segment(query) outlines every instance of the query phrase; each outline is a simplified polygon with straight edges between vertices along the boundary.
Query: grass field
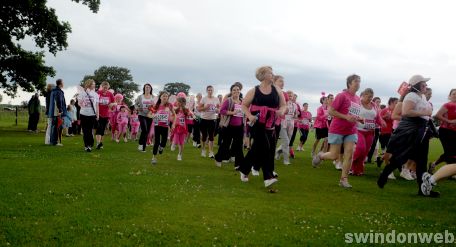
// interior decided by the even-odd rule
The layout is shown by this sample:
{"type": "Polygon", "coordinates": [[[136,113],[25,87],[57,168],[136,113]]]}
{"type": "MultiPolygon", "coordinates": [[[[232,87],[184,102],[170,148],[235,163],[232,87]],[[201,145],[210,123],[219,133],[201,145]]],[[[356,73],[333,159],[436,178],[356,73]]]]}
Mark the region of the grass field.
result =
{"type": "MultiPolygon", "coordinates": [[[[83,152],[82,136],[64,138],[62,147],[44,146],[44,133],[34,134],[25,131],[25,123],[15,127],[9,118],[1,117],[0,125],[0,246],[228,246],[344,246],[345,233],[364,232],[425,232],[434,233],[447,231],[456,233],[456,199],[455,194],[456,182],[451,180],[441,182],[437,188],[443,195],[439,199],[417,197],[416,183],[401,179],[389,181],[384,190],[377,189],[376,180],[380,170],[375,165],[367,165],[365,176],[349,178],[354,189],[346,190],[338,186],[339,173],[330,162],[324,162],[321,168],[315,169],[311,167],[309,148],[313,138],[306,145],[306,151],[298,152],[290,167],[276,163],[276,170],[279,174],[278,193],[270,194],[264,189],[261,177],[251,177],[249,183],[242,183],[232,164],[226,164],[221,168],[216,167],[210,158],[200,158],[198,150],[187,145],[182,162],[176,162],[176,153],[166,149],[163,155],[159,156],[157,166],[150,165],[151,153],[139,153],[134,142],[117,144],[105,140],[105,150],[88,153],[83,152]]],[[[440,144],[434,139],[431,146],[430,158],[435,159],[441,152],[440,144]]],[[[44,127],[41,121],[40,130],[44,127]]]]}

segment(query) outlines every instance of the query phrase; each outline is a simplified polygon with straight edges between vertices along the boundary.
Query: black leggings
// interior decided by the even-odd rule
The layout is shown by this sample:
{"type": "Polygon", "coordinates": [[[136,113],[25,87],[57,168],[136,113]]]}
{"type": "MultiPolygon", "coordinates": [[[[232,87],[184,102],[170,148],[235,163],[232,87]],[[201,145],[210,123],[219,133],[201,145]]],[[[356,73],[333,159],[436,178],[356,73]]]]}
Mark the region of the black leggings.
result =
{"type": "Polygon", "coordinates": [[[297,129],[296,125],[293,130],[292,136],[291,136],[289,144],[289,147],[292,147],[295,139],[296,137],[298,127],[297,129]]]}
{"type": "Polygon", "coordinates": [[[456,136],[456,131],[450,129],[444,128],[440,127],[442,128],[439,128],[439,138],[441,143],[443,147],[444,153],[441,158],[443,162],[444,161],[448,164],[456,162],[456,140],[455,142],[456,136]]]}
{"type": "Polygon", "coordinates": [[[382,153],[385,149],[386,151],[386,148],[390,139],[391,135],[392,134],[380,134],[379,136],[380,146],[381,144],[382,153]]]}
{"type": "Polygon", "coordinates": [[[368,161],[371,161],[372,159],[372,157],[376,149],[378,139],[379,139],[380,130],[381,129],[377,128],[375,129],[375,133],[373,141],[371,146],[367,157],[368,157],[368,161]]]}
{"type": "Polygon", "coordinates": [[[201,140],[200,124],[200,120],[196,120],[195,118],[193,126],[193,141],[197,143],[198,144],[200,144],[201,140]]]}
{"type": "Polygon", "coordinates": [[[98,125],[96,131],[96,135],[104,136],[105,131],[107,124],[109,120],[109,118],[103,118],[105,117],[101,118],[101,116],[98,121],[98,125]]]}
{"type": "Polygon", "coordinates": [[[141,134],[139,140],[139,145],[143,145],[143,150],[147,149],[146,148],[148,133],[149,135],[151,125],[152,123],[152,118],[146,117],[139,115],[138,117],[140,124],[141,130],[141,134]]]}
{"type": "Polygon", "coordinates": [[[154,128],[155,133],[153,134],[155,135],[154,139],[153,154],[156,155],[159,147],[164,148],[166,145],[168,137],[168,127],[156,126],[154,128]]]}
{"type": "Polygon", "coordinates": [[[308,129],[304,129],[300,128],[299,130],[301,134],[300,140],[301,144],[303,144],[304,145],[307,140],[309,131],[308,129]]]}
{"type": "Polygon", "coordinates": [[[211,120],[201,119],[200,128],[202,136],[202,142],[206,142],[207,141],[205,140],[214,141],[215,130],[216,126],[216,120],[211,120]]]}
{"type": "Polygon", "coordinates": [[[96,116],[90,116],[80,115],[81,119],[81,125],[83,133],[84,146],[87,147],[93,147],[94,141],[93,131],[95,123],[96,123],[96,116]]]}

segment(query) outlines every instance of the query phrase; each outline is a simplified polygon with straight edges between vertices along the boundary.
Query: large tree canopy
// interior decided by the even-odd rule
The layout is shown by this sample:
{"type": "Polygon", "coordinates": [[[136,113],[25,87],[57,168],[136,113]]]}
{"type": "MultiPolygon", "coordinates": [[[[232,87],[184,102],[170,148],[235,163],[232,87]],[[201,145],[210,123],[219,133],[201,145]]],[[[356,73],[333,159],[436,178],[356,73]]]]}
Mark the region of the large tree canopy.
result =
{"type": "Polygon", "coordinates": [[[179,82],[174,82],[176,83],[166,83],[164,86],[164,90],[168,92],[173,95],[175,95],[180,92],[184,92],[187,96],[191,87],[187,84],[179,82]]]}
{"type": "Polygon", "coordinates": [[[129,69],[121,67],[111,66],[110,67],[106,66],[103,66],[96,70],[95,70],[93,75],[86,75],[83,79],[81,83],[88,79],[92,79],[95,80],[97,89],[103,81],[109,82],[110,86],[116,93],[120,93],[124,96],[124,100],[127,104],[131,105],[134,97],[134,93],[139,91],[139,85],[133,82],[133,78],[131,74],[129,69]]]}
{"type": "MultiPolygon", "coordinates": [[[[67,41],[67,35],[72,31],[69,22],[61,22],[56,15],[55,10],[46,6],[47,0],[2,0],[0,4],[0,86],[6,94],[15,97],[18,87],[21,87],[24,91],[31,92],[35,90],[44,90],[47,76],[54,76],[55,72],[53,68],[45,65],[44,54],[47,51],[54,55],[68,46],[67,41]],[[32,38],[36,45],[41,51],[34,52],[23,49],[19,43],[26,38],[32,38]]],[[[100,0],[71,0],[86,5],[95,13],[99,10],[100,0]]]]}

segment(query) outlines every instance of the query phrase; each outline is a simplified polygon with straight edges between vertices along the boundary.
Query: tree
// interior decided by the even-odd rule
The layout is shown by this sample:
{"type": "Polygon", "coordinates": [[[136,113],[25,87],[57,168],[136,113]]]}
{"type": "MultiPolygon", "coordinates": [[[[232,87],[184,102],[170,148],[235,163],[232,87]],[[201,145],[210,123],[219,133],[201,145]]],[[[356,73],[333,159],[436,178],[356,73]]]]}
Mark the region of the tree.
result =
{"type": "MultiPolygon", "coordinates": [[[[47,76],[54,76],[55,72],[53,68],[46,65],[44,59],[46,50],[55,56],[57,52],[67,48],[67,36],[71,31],[71,27],[69,23],[59,21],[54,9],[46,7],[47,0],[2,0],[0,6],[0,86],[6,94],[15,97],[19,86],[25,91],[30,92],[37,90],[45,91],[46,81],[47,76]],[[18,42],[26,38],[30,38],[34,40],[36,46],[41,50],[36,52],[24,50],[18,42]]],[[[86,5],[95,13],[97,12],[100,4],[100,0],[71,0],[86,5]]]]}
{"type": "Polygon", "coordinates": [[[95,70],[93,75],[86,75],[82,80],[81,84],[88,79],[93,79],[96,83],[97,89],[103,81],[109,82],[110,86],[116,93],[120,93],[124,96],[124,100],[127,104],[131,105],[134,97],[134,93],[139,91],[139,85],[133,82],[133,78],[131,74],[129,69],[121,67],[113,66],[107,67],[109,66],[103,66],[96,70],[95,70]]]}
{"type": "Polygon", "coordinates": [[[187,96],[191,87],[184,83],[177,82],[173,83],[166,83],[164,87],[164,90],[168,92],[172,95],[175,95],[180,92],[184,92],[187,96]]]}

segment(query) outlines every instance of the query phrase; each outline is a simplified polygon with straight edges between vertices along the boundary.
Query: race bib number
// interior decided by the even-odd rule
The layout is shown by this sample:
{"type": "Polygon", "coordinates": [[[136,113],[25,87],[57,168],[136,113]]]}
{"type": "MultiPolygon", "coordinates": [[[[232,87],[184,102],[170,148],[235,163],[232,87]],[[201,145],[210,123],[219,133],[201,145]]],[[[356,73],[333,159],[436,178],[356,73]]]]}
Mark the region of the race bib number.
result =
{"type": "Polygon", "coordinates": [[[216,111],[216,106],[212,104],[209,104],[207,110],[207,112],[215,113],[216,111]]]}
{"type": "Polygon", "coordinates": [[[364,129],[372,130],[376,128],[376,125],[374,120],[369,119],[365,119],[364,122],[364,129]]]}
{"type": "Polygon", "coordinates": [[[233,116],[238,117],[243,117],[242,106],[238,104],[235,104],[234,109],[234,111],[238,112],[233,116]]]}
{"type": "Polygon", "coordinates": [[[309,124],[309,120],[307,119],[302,119],[301,123],[306,126],[310,125],[309,124]]]}
{"type": "Polygon", "coordinates": [[[181,126],[185,126],[185,117],[180,117],[179,119],[179,123],[181,126]]]}
{"type": "Polygon", "coordinates": [[[155,115],[156,121],[162,123],[168,123],[169,118],[169,114],[165,113],[159,113],[155,115]]]}
{"type": "Polygon", "coordinates": [[[142,102],[143,106],[143,110],[146,111],[148,110],[149,106],[153,105],[152,104],[152,101],[148,100],[146,100],[142,102]]]}
{"type": "Polygon", "coordinates": [[[351,105],[350,105],[348,114],[354,116],[359,117],[361,110],[361,106],[359,104],[352,102],[351,101],[351,105]]]}
{"type": "Polygon", "coordinates": [[[100,97],[100,99],[99,104],[102,105],[109,105],[110,99],[109,101],[109,97],[100,97]]]}

